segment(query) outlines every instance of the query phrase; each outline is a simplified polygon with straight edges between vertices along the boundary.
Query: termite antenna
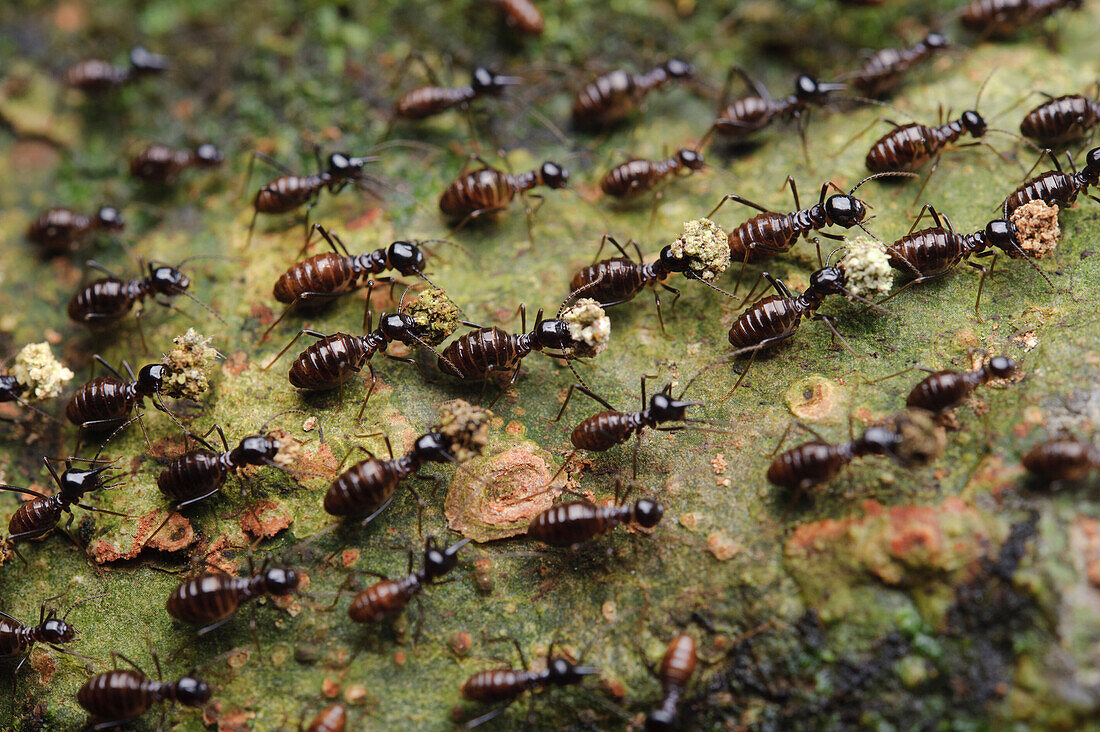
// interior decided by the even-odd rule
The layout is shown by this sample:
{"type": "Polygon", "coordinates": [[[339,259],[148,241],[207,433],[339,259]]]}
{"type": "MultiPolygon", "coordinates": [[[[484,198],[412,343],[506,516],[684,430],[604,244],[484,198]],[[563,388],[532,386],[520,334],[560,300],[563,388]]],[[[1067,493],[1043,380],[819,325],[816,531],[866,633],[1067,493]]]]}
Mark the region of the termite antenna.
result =
{"type": "Polygon", "coordinates": [[[872,180],[885,177],[910,177],[915,178],[919,177],[917,173],[901,171],[886,171],[869,175],[863,179],[850,190],[848,195],[852,195],[864,184],[872,180]]]}

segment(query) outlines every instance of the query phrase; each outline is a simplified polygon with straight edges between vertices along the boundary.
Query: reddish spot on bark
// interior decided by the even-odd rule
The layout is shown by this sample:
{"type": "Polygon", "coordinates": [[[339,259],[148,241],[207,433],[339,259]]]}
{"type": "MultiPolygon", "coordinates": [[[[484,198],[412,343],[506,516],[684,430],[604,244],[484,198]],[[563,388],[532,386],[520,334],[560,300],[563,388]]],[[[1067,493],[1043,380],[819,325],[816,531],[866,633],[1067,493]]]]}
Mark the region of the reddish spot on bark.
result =
{"type": "Polygon", "coordinates": [[[225,373],[230,375],[237,376],[244,372],[249,367],[249,362],[247,354],[243,351],[235,351],[227,358],[222,368],[225,373]]]}
{"type": "Polygon", "coordinates": [[[263,499],[254,502],[244,510],[239,521],[242,531],[254,538],[268,538],[289,527],[293,521],[290,509],[285,504],[268,499],[263,499]]]}
{"type": "Polygon", "coordinates": [[[360,216],[347,222],[346,227],[348,231],[358,231],[374,224],[378,221],[383,211],[378,206],[370,209],[360,216]]]}
{"type": "Polygon", "coordinates": [[[274,322],[275,316],[273,310],[266,304],[258,302],[254,302],[250,307],[250,316],[257,319],[262,326],[267,326],[274,322]]]}
{"type": "Polygon", "coordinates": [[[91,544],[90,551],[96,562],[101,564],[115,561],[133,559],[147,546],[151,548],[166,552],[180,551],[194,542],[196,538],[188,519],[177,513],[172,514],[162,529],[153,537],[152,533],[163,523],[166,512],[158,508],[138,518],[137,528],[132,536],[119,535],[110,539],[104,537],[91,544]]]}

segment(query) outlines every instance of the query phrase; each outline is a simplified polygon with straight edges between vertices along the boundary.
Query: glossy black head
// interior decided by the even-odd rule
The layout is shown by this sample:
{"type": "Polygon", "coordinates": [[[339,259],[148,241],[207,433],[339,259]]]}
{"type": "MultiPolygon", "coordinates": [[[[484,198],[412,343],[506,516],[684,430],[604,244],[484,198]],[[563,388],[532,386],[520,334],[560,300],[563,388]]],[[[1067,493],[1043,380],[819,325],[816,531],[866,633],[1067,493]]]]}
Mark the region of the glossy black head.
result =
{"type": "Polygon", "coordinates": [[[928,48],[933,49],[942,49],[950,46],[950,41],[942,34],[934,32],[929,32],[923,40],[923,44],[928,48]]]}
{"type": "Polygon", "coordinates": [[[419,437],[414,444],[411,452],[421,460],[435,462],[455,462],[449,450],[450,440],[438,432],[431,432],[419,437]]]}
{"type": "Polygon", "coordinates": [[[412,336],[416,329],[416,324],[412,317],[402,313],[391,314],[387,313],[382,315],[379,321],[379,330],[388,341],[415,342],[412,336]]]}
{"type": "Polygon", "coordinates": [[[337,178],[355,178],[360,175],[365,164],[374,160],[374,158],[366,157],[355,157],[342,153],[332,153],[328,159],[328,167],[327,172],[331,175],[337,178]]]}
{"type": "Polygon", "coordinates": [[[686,272],[691,264],[687,257],[676,257],[670,244],[661,250],[658,256],[659,262],[664,269],[669,272],[686,272]]]}
{"type": "Polygon", "coordinates": [[[65,501],[72,503],[80,501],[85,494],[103,488],[103,480],[102,475],[110,466],[90,469],[69,468],[61,474],[59,484],[59,493],[65,501]]]}
{"type": "Polygon", "coordinates": [[[142,47],[135,47],[130,54],[130,62],[134,71],[144,73],[155,73],[165,70],[168,66],[167,58],[158,54],[151,53],[142,47]]]}
{"type": "Polygon", "coordinates": [[[652,528],[660,522],[663,516],[664,509],[662,504],[650,499],[643,498],[636,501],[634,508],[634,518],[638,525],[644,528],[652,528]]]}
{"type": "Polygon", "coordinates": [[[561,685],[577,684],[582,681],[584,676],[599,674],[601,669],[590,667],[578,666],[563,658],[558,657],[549,660],[547,667],[547,679],[550,684],[561,685]]]}
{"type": "Polygon", "coordinates": [[[1017,228],[1012,222],[1001,219],[996,219],[988,223],[984,232],[986,245],[1000,249],[1014,256],[1019,252],[1019,246],[1017,238],[1017,228]]]}
{"type": "Polygon", "coordinates": [[[264,585],[268,593],[273,595],[282,596],[288,595],[297,589],[301,581],[300,577],[295,570],[285,567],[278,566],[269,568],[263,573],[264,585]]]}
{"type": "Polygon", "coordinates": [[[795,95],[800,101],[809,103],[822,104],[826,102],[829,93],[842,90],[846,88],[844,84],[819,82],[809,75],[803,74],[797,77],[795,85],[795,95]]]}
{"type": "Polygon", "coordinates": [[[866,218],[867,212],[865,204],[859,199],[849,194],[835,194],[826,199],[824,206],[826,217],[831,224],[846,228],[850,228],[860,223],[866,218]]]}
{"type": "Polygon", "coordinates": [[[440,549],[433,539],[429,538],[426,544],[424,556],[424,574],[429,580],[444,576],[456,567],[458,562],[458,552],[469,540],[465,539],[446,549],[440,549]]]}
{"type": "Polygon", "coordinates": [[[570,335],[567,323],[559,319],[544,319],[537,323],[532,332],[534,336],[535,343],[541,348],[563,350],[573,347],[575,343],[570,335]]]}
{"type": "Polygon", "coordinates": [[[867,429],[864,434],[862,440],[870,453],[880,455],[892,455],[898,443],[901,438],[896,432],[886,427],[878,426],[872,426],[867,429]]]}
{"type": "Polygon", "coordinates": [[[977,111],[971,110],[967,110],[961,116],[959,120],[965,130],[973,137],[979,138],[985,135],[987,130],[987,121],[977,111]]]}
{"type": "Polygon", "coordinates": [[[1016,364],[1014,360],[1007,357],[998,356],[991,359],[986,365],[987,372],[994,378],[1008,378],[1014,375],[1016,368],[1016,364]]]}
{"type": "Polygon", "coordinates": [[[54,645],[58,645],[72,642],[76,639],[77,633],[76,628],[69,624],[64,620],[58,617],[51,611],[50,615],[44,620],[38,628],[42,642],[54,645]]]}
{"type": "Polygon", "coordinates": [[[156,293],[169,296],[178,294],[188,289],[191,283],[189,277],[176,268],[165,266],[158,266],[150,265],[148,281],[151,287],[156,293]]]}
{"type": "Polygon", "coordinates": [[[103,230],[120,230],[124,228],[124,221],[120,213],[116,208],[108,206],[103,206],[96,212],[95,219],[97,227],[103,230]]]}
{"type": "Polygon", "coordinates": [[[809,280],[809,290],[821,295],[838,294],[845,292],[846,280],[844,272],[840,267],[830,266],[818,270],[812,273],[809,280]]]}
{"type": "Polygon", "coordinates": [[[389,266],[406,276],[422,273],[425,265],[425,256],[420,247],[413,243],[405,241],[394,241],[387,249],[386,255],[389,266]]]}
{"type": "Polygon", "coordinates": [[[705,160],[703,154],[693,149],[685,148],[677,151],[676,158],[680,165],[688,169],[698,171],[705,167],[705,160]]]}
{"type": "Polygon", "coordinates": [[[279,452],[280,444],[275,438],[267,435],[252,435],[242,439],[237,447],[231,451],[230,458],[234,465],[265,465],[271,463],[279,452]]]}
{"type": "Polygon", "coordinates": [[[177,701],[184,706],[197,707],[206,703],[211,698],[212,690],[206,682],[192,676],[184,676],[175,683],[175,696],[177,701]]]}
{"type": "Polygon", "coordinates": [[[143,367],[139,372],[136,381],[136,388],[139,393],[147,395],[159,393],[168,374],[167,367],[161,364],[150,364],[143,367]]]}
{"type": "Polygon", "coordinates": [[[540,168],[540,176],[543,184],[553,189],[560,189],[567,185],[569,178],[569,171],[552,162],[546,161],[540,168]]]}
{"type": "Polygon", "coordinates": [[[669,77],[680,79],[693,77],[695,73],[695,68],[691,63],[676,59],[670,59],[662,66],[669,77]]]}
{"type": "Polygon", "coordinates": [[[1084,167],[1081,171],[1093,180],[1100,178],[1100,146],[1090,150],[1086,155],[1084,167]]]}
{"type": "Polygon", "coordinates": [[[477,67],[473,72],[471,85],[475,92],[479,94],[500,94],[505,87],[520,84],[520,79],[510,76],[498,75],[483,67],[477,67]]]}
{"type": "Polygon", "coordinates": [[[696,403],[676,400],[665,390],[651,396],[648,409],[649,415],[658,423],[684,420],[686,415],[686,409],[696,403]]]}
{"type": "Polygon", "coordinates": [[[195,151],[195,158],[201,167],[211,168],[216,167],[221,165],[224,159],[223,155],[213,144],[205,143],[197,147],[195,151]]]}
{"type": "Polygon", "coordinates": [[[20,383],[13,375],[8,374],[4,374],[0,376],[0,402],[14,401],[18,397],[25,391],[27,387],[20,383]]]}

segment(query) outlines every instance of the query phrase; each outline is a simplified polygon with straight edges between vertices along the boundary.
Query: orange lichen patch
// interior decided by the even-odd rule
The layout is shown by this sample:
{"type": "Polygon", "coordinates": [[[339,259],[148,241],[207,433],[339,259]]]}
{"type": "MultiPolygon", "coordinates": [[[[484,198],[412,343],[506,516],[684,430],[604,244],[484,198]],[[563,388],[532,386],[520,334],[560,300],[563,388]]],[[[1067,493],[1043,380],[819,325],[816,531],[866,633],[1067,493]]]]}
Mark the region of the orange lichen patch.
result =
{"type": "Polygon", "coordinates": [[[139,518],[137,530],[133,535],[115,535],[101,538],[92,543],[89,550],[96,562],[100,564],[135,558],[146,547],[166,552],[174,552],[182,550],[195,542],[196,538],[189,520],[177,513],[173,513],[162,529],[154,536],[150,537],[165,519],[166,511],[162,509],[156,509],[139,518]]]}
{"type": "Polygon", "coordinates": [[[964,490],[965,495],[969,497],[988,493],[998,497],[1005,492],[1015,490],[1021,479],[1027,471],[1017,462],[1006,464],[1000,456],[986,456],[972,473],[964,490]]]}
{"type": "Polygon", "coordinates": [[[1085,516],[1076,516],[1073,523],[1071,538],[1071,543],[1079,557],[1083,562],[1087,579],[1094,588],[1100,589],[1100,523],[1097,519],[1085,516]]]}
{"type": "Polygon", "coordinates": [[[725,472],[728,465],[722,453],[718,453],[711,461],[711,465],[713,470],[716,475],[720,475],[725,472]]]}
{"type": "Polygon", "coordinates": [[[240,516],[239,523],[243,532],[254,538],[268,538],[289,527],[293,521],[290,508],[284,503],[269,499],[262,499],[254,502],[248,506],[240,516]]]}
{"type": "Polygon", "coordinates": [[[38,674],[38,684],[45,686],[50,682],[56,671],[56,663],[52,654],[47,651],[36,648],[29,661],[31,668],[38,674]]]}
{"type": "Polygon", "coordinates": [[[864,516],[838,520],[829,519],[799,526],[787,543],[785,554],[795,577],[806,594],[816,598],[827,598],[840,586],[871,576],[890,586],[913,587],[925,584],[934,578],[957,581],[966,575],[992,544],[988,521],[972,505],[952,496],[936,506],[900,506],[887,508],[872,500],[863,503],[864,516]],[[837,575],[850,575],[847,581],[837,575]]]}
{"type": "Polygon", "coordinates": [[[228,558],[222,553],[227,550],[237,551],[238,547],[234,545],[229,536],[220,536],[206,548],[205,553],[198,556],[204,556],[204,563],[210,567],[220,570],[229,574],[237,574],[240,568],[241,562],[235,559],[228,558]]]}
{"type": "Polygon", "coordinates": [[[347,222],[346,227],[348,231],[356,231],[372,225],[378,221],[382,213],[382,208],[375,207],[370,209],[360,216],[347,222]]]}
{"type": "Polygon", "coordinates": [[[204,720],[208,725],[216,723],[218,732],[245,732],[253,726],[249,723],[256,716],[254,712],[249,712],[242,709],[231,709],[223,713],[220,712],[220,707],[215,711],[212,719],[207,719],[208,713],[204,711],[204,720]]]}
{"type": "Polygon", "coordinates": [[[714,557],[720,561],[727,561],[740,552],[742,547],[734,540],[721,532],[714,532],[707,536],[707,549],[714,557]]]}
{"type": "Polygon", "coordinates": [[[238,376],[248,368],[249,364],[249,360],[247,354],[243,351],[236,351],[228,356],[222,367],[223,372],[228,375],[234,376],[238,376]]]}
{"type": "Polygon", "coordinates": [[[358,560],[360,553],[358,549],[349,549],[351,550],[346,550],[341,553],[341,566],[345,567],[345,568],[353,566],[358,560]]]}
{"type": "Polygon", "coordinates": [[[849,389],[836,382],[815,374],[796,381],[787,391],[785,397],[789,409],[798,419],[821,424],[839,423],[845,414],[849,396],[849,389]]]}
{"type": "Polygon", "coordinates": [[[472,639],[469,633],[462,631],[457,631],[450,636],[448,641],[452,652],[459,656],[464,656],[468,654],[472,646],[472,639]]]}
{"type": "Polygon", "coordinates": [[[520,423],[516,421],[510,421],[505,429],[508,434],[514,436],[521,436],[525,431],[525,427],[520,423]]]}
{"type": "Polygon", "coordinates": [[[321,690],[323,695],[328,698],[334,698],[340,693],[340,685],[335,681],[326,677],[323,681],[321,690]]]}
{"type": "Polygon", "coordinates": [[[461,465],[457,470],[448,490],[445,505],[445,514],[450,528],[475,541],[482,542],[513,536],[525,532],[531,518],[550,507],[561,492],[561,485],[548,486],[553,474],[547,465],[550,456],[532,443],[524,443],[495,456],[475,458],[461,465]]]}
{"type": "Polygon", "coordinates": [[[268,305],[257,302],[251,305],[250,310],[250,316],[257,319],[261,326],[269,326],[275,320],[275,315],[272,309],[268,305]]]}

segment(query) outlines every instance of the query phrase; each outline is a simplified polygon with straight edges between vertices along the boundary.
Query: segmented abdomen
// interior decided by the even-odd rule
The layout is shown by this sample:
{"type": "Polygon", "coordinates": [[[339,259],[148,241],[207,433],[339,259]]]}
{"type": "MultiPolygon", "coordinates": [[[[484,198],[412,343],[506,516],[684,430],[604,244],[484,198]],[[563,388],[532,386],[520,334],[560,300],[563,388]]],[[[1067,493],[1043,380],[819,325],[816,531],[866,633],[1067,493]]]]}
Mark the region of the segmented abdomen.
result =
{"type": "Polygon", "coordinates": [[[631,299],[649,283],[642,268],[626,257],[617,257],[598,262],[578,270],[572,279],[570,288],[573,293],[584,287],[584,296],[592,298],[602,303],[631,299]]]}
{"type": "Polygon", "coordinates": [[[751,95],[734,100],[722,112],[714,124],[716,132],[726,137],[735,138],[742,138],[747,137],[765,128],[772,123],[775,117],[775,103],[756,95],[751,95]]]}
{"type": "Polygon", "coordinates": [[[268,214],[277,214],[289,212],[308,202],[320,189],[324,183],[320,176],[307,176],[285,175],[277,178],[264,185],[257,193],[254,199],[254,207],[257,212],[268,214]]]}
{"type": "Polygon", "coordinates": [[[930,375],[914,386],[907,398],[906,406],[912,408],[919,408],[933,413],[948,409],[963,401],[973,389],[971,382],[960,373],[948,370],[941,370],[930,375]]]}
{"type": "Polygon", "coordinates": [[[149,687],[153,682],[139,672],[128,670],[114,670],[94,676],[84,683],[77,693],[77,701],[94,719],[110,721],[123,721],[139,716],[149,709],[154,701],[154,696],[149,687]]]}
{"type": "Polygon", "coordinates": [[[1065,95],[1049,101],[1035,108],[1025,116],[1020,125],[1020,134],[1047,146],[1058,145],[1078,139],[1084,136],[1088,129],[1096,125],[1098,120],[1098,105],[1082,95],[1065,95]]]}
{"type": "Polygon", "coordinates": [[[505,16],[506,21],[509,26],[529,35],[539,35],[544,32],[545,22],[543,15],[537,6],[530,0],[497,0],[496,4],[505,16]]]}
{"type": "Polygon", "coordinates": [[[176,151],[163,145],[151,145],[138,154],[131,158],[129,168],[131,176],[150,183],[167,183],[174,179],[180,171],[180,167],[176,151]]]}
{"type": "Polygon", "coordinates": [[[66,85],[87,92],[102,92],[117,86],[127,80],[129,73],[124,69],[120,69],[105,61],[99,60],[87,60],[78,63],[66,71],[63,81],[66,85]]]}
{"type": "Polygon", "coordinates": [[[792,490],[813,486],[830,479],[839,473],[846,463],[840,457],[834,445],[814,440],[800,445],[778,456],[770,465],[766,475],[768,481],[777,486],[792,490]]]}
{"type": "Polygon", "coordinates": [[[934,131],[925,125],[917,123],[911,123],[897,127],[875,142],[867,154],[865,162],[867,169],[872,172],[903,171],[913,171],[926,163],[938,149],[938,142],[934,131]]]}
{"type": "Polygon", "coordinates": [[[1028,181],[1019,187],[1006,198],[1005,203],[1009,217],[1019,207],[1033,200],[1041,200],[1052,205],[1056,204],[1063,208],[1072,204],[1076,199],[1079,192],[1074,183],[1071,175],[1058,171],[1048,171],[1028,181]]]}
{"type": "Polygon", "coordinates": [[[10,657],[24,653],[28,645],[25,633],[25,626],[20,622],[11,618],[0,617],[0,658],[10,657]]]}
{"type": "Polygon", "coordinates": [[[600,186],[604,194],[620,198],[628,198],[640,195],[652,189],[660,179],[659,171],[652,161],[643,159],[633,159],[617,166],[607,173],[601,181],[600,186]]]}
{"type": "Polygon", "coordinates": [[[231,616],[237,611],[241,604],[240,579],[226,574],[216,573],[207,573],[181,584],[169,597],[166,603],[166,610],[172,617],[185,622],[196,624],[210,624],[231,616]]]}
{"type": "Polygon", "coordinates": [[[792,225],[792,216],[783,213],[769,212],[756,215],[729,233],[728,240],[732,261],[754,263],[774,257],[779,252],[789,250],[796,242],[801,233],[792,225]]]}
{"type": "Polygon", "coordinates": [[[620,69],[601,76],[584,86],[573,99],[572,118],[575,126],[582,129],[603,127],[613,125],[628,116],[637,107],[636,94],[636,86],[632,75],[620,69]]]}
{"type": "MultiPolygon", "coordinates": [[[[296,297],[308,292],[338,294],[349,291],[356,280],[356,275],[348,262],[348,258],[332,252],[323,252],[296,264],[279,277],[273,288],[273,295],[279,302],[286,303],[294,302],[296,297]]],[[[302,300],[301,304],[309,304],[310,300],[302,300]]]]}
{"type": "Polygon", "coordinates": [[[397,580],[381,580],[357,594],[349,607],[348,614],[351,620],[358,623],[371,623],[380,622],[402,611],[421,587],[415,576],[397,580]]]}
{"type": "Polygon", "coordinates": [[[217,453],[202,449],[189,452],[171,461],[159,475],[157,481],[158,488],[165,495],[178,501],[184,501],[204,495],[221,487],[228,474],[217,453]]]}
{"type": "Polygon", "coordinates": [[[68,316],[75,322],[95,325],[122,318],[131,311],[135,301],[130,282],[112,277],[108,277],[94,281],[73,295],[68,304],[68,316]]]}
{"type": "Polygon", "coordinates": [[[479,672],[466,680],[461,689],[461,694],[466,700],[487,704],[496,703],[511,700],[528,689],[530,673],[504,668],[479,672]]]}
{"type": "Polygon", "coordinates": [[[495,327],[488,327],[467,333],[451,343],[442,353],[438,360],[438,367],[444,372],[462,379],[470,380],[484,378],[494,370],[506,370],[514,368],[518,355],[515,336],[495,327]]]}
{"type": "Polygon", "coordinates": [[[103,430],[117,426],[128,417],[134,405],[134,401],[126,384],[113,376],[101,376],[93,379],[80,387],[68,404],[65,412],[70,422],[77,425],[82,425],[88,422],[106,420],[110,422],[96,425],[96,429],[103,430]]]}
{"type": "Polygon", "coordinates": [[[591,451],[605,451],[628,440],[638,430],[640,425],[633,419],[633,415],[616,411],[603,411],[586,419],[576,426],[571,434],[571,442],[576,448],[591,451]]]}
{"type": "Polygon", "coordinates": [[[392,461],[386,461],[370,458],[354,465],[335,479],[330,486],[324,498],[324,510],[331,515],[342,517],[350,517],[366,515],[372,513],[381,507],[390,497],[396,489],[403,476],[398,471],[392,461]]]}
{"type": "Polygon", "coordinates": [[[30,540],[40,538],[44,536],[56,527],[61,517],[62,509],[61,503],[53,497],[47,498],[36,497],[36,498],[19,506],[9,521],[9,535],[23,534],[20,540],[30,540]]]}
{"type": "Polygon", "coordinates": [[[557,504],[535,516],[530,522],[527,532],[528,537],[545,544],[553,546],[568,547],[583,543],[601,535],[613,528],[614,524],[599,509],[596,505],[586,500],[557,504]]]}
{"type": "Polygon", "coordinates": [[[930,227],[905,236],[893,243],[887,250],[890,266],[912,277],[933,275],[947,270],[957,262],[964,252],[964,241],[962,237],[942,227],[930,227]]]}
{"type": "Polygon", "coordinates": [[[446,215],[453,218],[464,217],[476,211],[486,211],[503,208],[513,200],[516,190],[510,176],[493,168],[483,168],[460,176],[445,190],[440,199],[440,209],[446,215]]]}
{"type": "Polygon", "coordinates": [[[1085,478],[1091,470],[1090,447],[1084,443],[1071,439],[1055,439],[1036,446],[1023,456],[1022,463],[1027,470],[1036,476],[1048,480],[1068,480],[1073,481],[1085,478]]]}
{"type": "Polygon", "coordinates": [[[360,370],[365,360],[373,354],[366,351],[357,337],[342,333],[336,333],[319,340],[300,353],[292,365],[288,375],[290,383],[297,388],[316,391],[334,389],[347,381],[355,373],[360,370]]]}
{"type": "Polygon", "coordinates": [[[802,311],[793,306],[788,299],[773,294],[758,301],[748,310],[741,314],[737,320],[731,327],[728,336],[730,344],[737,349],[755,347],[769,339],[781,337],[794,332],[800,323],[802,315],[802,311]]]}
{"type": "Polygon", "coordinates": [[[43,212],[30,226],[27,233],[27,238],[48,251],[66,250],[76,237],[80,235],[87,226],[88,222],[87,217],[65,208],[55,208],[43,212]]]}
{"type": "Polygon", "coordinates": [[[407,119],[422,119],[436,115],[469,101],[471,97],[471,92],[469,88],[457,87],[453,88],[449,87],[426,86],[414,89],[402,96],[394,105],[394,112],[396,116],[407,119]]]}

